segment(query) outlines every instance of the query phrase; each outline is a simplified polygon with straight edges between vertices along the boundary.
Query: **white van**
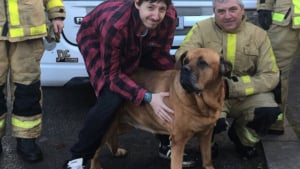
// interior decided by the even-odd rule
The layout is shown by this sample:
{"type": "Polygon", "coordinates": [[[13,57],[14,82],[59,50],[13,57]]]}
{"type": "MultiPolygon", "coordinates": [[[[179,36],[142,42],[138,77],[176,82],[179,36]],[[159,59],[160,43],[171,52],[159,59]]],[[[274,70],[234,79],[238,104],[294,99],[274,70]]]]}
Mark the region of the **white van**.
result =
{"type": "MultiPolygon", "coordinates": [[[[41,61],[41,80],[42,86],[74,86],[78,85],[89,84],[88,76],[85,67],[83,59],[78,49],[76,42],[76,35],[80,25],[82,18],[96,6],[103,1],[95,0],[64,0],[64,3],[67,13],[65,21],[65,27],[60,39],[60,43],[48,43],[45,39],[45,46],[46,50],[41,61]]],[[[211,0],[172,0],[178,13],[178,24],[171,52],[173,55],[190,28],[198,21],[213,15],[212,2],[211,0]]],[[[256,0],[244,0],[245,7],[247,10],[249,16],[255,16],[256,10],[256,0]]]]}

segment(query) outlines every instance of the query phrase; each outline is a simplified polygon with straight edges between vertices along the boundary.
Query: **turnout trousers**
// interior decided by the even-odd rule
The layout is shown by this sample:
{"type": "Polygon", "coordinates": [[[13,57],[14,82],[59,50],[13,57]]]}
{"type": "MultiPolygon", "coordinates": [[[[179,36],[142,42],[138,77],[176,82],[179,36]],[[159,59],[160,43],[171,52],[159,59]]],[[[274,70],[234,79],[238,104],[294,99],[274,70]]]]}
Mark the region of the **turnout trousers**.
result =
{"type": "Polygon", "coordinates": [[[287,109],[287,103],[286,103],[288,95],[289,72],[293,66],[293,64],[297,57],[299,57],[300,51],[300,29],[293,29],[291,24],[286,26],[279,26],[273,24],[268,31],[268,33],[273,49],[279,69],[281,73],[280,78],[281,103],[280,104],[282,114],[278,117],[277,122],[272,125],[271,130],[278,131],[284,131],[284,120],[287,109]]]}
{"type": "Polygon", "coordinates": [[[0,113],[0,137],[4,137],[6,125],[6,120],[11,117],[12,136],[20,138],[35,138],[39,136],[41,132],[42,122],[42,97],[40,81],[40,61],[44,51],[44,48],[42,38],[36,39],[18,42],[11,42],[4,40],[0,40],[0,113]],[[8,111],[12,111],[11,116],[8,116],[8,111]]]}
{"type": "Polygon", "coordinates": [[[235,124],[234,129],[241,142],[244,146],[249,146],[253,147],[254,145],[260,141],[260,137],[256,132],[256,131],[249,127],[248,128],[248,123],[253,121],[255,116],[255,110],[259,108],[263,108],[274,109],[278,108],[278,104],[275,102],[273,93],[262,93],[254,95],[242,98],[232,99],[225,100],[222,112],[222,115],[224,115],[229,118],[233,118],[235,122],[235,124]]]}

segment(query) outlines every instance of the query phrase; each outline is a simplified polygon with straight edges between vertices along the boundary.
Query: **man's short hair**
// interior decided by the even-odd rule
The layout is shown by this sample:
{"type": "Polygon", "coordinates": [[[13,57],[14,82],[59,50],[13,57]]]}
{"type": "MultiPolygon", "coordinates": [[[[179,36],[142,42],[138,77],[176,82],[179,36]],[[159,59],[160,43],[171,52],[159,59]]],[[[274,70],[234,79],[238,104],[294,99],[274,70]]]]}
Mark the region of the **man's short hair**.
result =
{"type": "MultiPolygon", "coordinates": [[[[223,3],[229,1],[227,0],[213,0],[213,10],[215,10],[215,4],[218,3],[223,3]]],[[[240,7],[244,8],[244,4],[242,0],[236,0],[240,6],[240,7]]]]}
{"type": "Polygon", "coordinates": [[[149,1],[150,3],[159,2],[164,2],[167,6],[168,7],[172,4],[172,0],[138,0],[137,4],[140,5],[144,2],[149,1]]]}

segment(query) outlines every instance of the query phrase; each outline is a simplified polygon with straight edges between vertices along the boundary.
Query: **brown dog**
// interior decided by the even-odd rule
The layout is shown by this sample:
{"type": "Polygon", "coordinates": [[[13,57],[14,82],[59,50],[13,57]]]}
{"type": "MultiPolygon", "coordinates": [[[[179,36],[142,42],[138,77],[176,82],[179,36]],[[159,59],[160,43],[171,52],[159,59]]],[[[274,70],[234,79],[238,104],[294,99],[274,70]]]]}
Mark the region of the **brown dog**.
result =
{"type": "Polygon", "coordinates": [[[214,126],[220,115],[225,95],[223,76],[231,73],[231,64],[220,57],[217,53],[210,49],[202,48],[198,48],[184,53],[179,62],[180,64],[180,70],[157,71],[140,69],[132,76],[133,80],[153,93],[160,92],[169,92],[169,97],[165,97],[164,101],[174,112],[173,122],[169,124],[163,121],[156,116],[149,104],[144,104],[137,106],[130,102],[126,102],[117,113],[117,116],[107,133],[101,145],[92,160],[91,165],[91,169],[100,169],[99,154],[102,147],[106,142],[114,155],[119,156],[124,155],[126,150],[118,148],[117,140],[117,136],[120,131],[124,129],[124,124],[129,125],[154,133],[166,134],[170,135],[171,145],[171,169],[181,169],[185,144],[194,136],[198,137],[201,152],[203,168],[208,169],[213,169],[211,158],[211,140],[214,126]]]}

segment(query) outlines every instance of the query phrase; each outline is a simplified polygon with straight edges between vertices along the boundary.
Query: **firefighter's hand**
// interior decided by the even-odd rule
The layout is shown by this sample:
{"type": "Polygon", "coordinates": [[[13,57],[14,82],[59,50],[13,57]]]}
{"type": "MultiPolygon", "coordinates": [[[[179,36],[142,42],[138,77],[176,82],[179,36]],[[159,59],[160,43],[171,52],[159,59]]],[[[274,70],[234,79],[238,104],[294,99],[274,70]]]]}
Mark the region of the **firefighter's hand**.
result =
{"type": "Polygon", "coordinates": [[[260,25],[264,30],[268,30],[269,29],[271,24],[272,24],[272,11],[270,10],[258,10],[258,21],[260,25]]]}
{"type": "Polygon", "coordinates": [[[64,27],[64,22],[62,18],[56,18],[52,20],[53,30],[55,34],[59,34],[63,32],[62,31],[64,27]]]}

